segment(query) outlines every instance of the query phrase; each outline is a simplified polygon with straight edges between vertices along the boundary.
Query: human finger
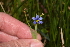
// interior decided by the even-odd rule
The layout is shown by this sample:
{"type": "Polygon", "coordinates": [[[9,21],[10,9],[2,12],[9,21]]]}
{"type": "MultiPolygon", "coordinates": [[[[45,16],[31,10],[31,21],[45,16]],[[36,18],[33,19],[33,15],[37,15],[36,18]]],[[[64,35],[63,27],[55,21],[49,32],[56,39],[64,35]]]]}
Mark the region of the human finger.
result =
{"type": "MultiPolygon", "coordinates": [[[[0,41],[1,43],[10,41],[20,39],[16,36],[13,36],[8,34],[1,31],[0,32],[0,41]]],[[[39,34],[37,36],[38,41],[39,40],[41,40],[41,38],[39,34]]]]}
{"type": "Polygon", "coordinates": [[[29,27],[25,24],[16,19],[9,15],[5,13],[1,12],[0,13],[0,30],[8,34],[16,36],[20,38],[32,38],[31,32],[29,27]]]}
{"type": "Polygon", "coordinates": [[[43,45],[39,40],[33,39],[18,39],[20,40],[15,40],[7,42],[1,43],[0,44],[1,47],[43,47],[43,45]]]}
{"type": "Polygon", "coordinates": [[[15,36],[12,36],[1,31],[0,32],[0,43],[5,42],[7,42],[13,40],[17,40],[19,38],[15,36]]]}

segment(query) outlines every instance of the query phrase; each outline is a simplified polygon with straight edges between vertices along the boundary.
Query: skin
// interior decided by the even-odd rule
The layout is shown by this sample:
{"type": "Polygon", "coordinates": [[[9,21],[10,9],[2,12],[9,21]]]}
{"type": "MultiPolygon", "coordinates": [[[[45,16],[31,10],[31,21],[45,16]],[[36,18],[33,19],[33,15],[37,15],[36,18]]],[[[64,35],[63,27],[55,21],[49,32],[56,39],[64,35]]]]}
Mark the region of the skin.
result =
{"type": "Polygon", "coordinates": [[[30,29],[25,23],[23,23],[20,21],[5,13],[1,12],[0,13],[0,47],[44,47],[41,41],[40,42],[41,38],[41,37],[38,33],[37,38],[38,39],[33,39],[32,36],[30,29]]]}

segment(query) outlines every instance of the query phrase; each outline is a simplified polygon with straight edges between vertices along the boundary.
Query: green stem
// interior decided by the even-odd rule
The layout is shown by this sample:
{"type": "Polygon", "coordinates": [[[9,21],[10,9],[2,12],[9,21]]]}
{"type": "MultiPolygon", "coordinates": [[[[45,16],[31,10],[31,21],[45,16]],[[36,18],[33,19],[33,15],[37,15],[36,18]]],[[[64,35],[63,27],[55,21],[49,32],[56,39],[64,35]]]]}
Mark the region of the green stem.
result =
{"type": "Polygon", "coordinates": [[[37,31],[37,24],[35,24],[35,31],[37,31]]]}
{"type": "Polygon", "coordinates": [[[36,23],[35,26],[35,33],[36,35],[35,35],[37,39],[37,25],[36,23]]]}

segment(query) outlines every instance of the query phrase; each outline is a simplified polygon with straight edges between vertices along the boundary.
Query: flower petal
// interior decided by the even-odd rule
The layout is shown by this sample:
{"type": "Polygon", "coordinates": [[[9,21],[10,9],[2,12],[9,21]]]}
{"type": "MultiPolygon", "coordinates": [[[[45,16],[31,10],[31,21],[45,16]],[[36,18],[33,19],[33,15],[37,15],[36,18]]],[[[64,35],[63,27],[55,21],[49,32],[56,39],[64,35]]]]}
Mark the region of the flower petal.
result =
{"type": "Polygon", "coordinates": [[[42,20],[44,18],[41,17],[37,20],[42,20]]]}
{"type": "Polygon", "coordinates": [[[40,19],[39,18],[39,15],[36,15],[36,20],[40,19]]]}
{"type": "Polygon", "coordinates": [[[40,24],[41,24],[44,22],[42,21],[37,22],[40,24]]]}
{"type": "Polygon", "coordinates": [[[35,21],[32,23],[36,24],[38,22],[35,21]]]}
{"type": "Polygon", "coordinates": [[[36,18],[34,17],[31,18],[34,20],[36,20],[36,18]]]}

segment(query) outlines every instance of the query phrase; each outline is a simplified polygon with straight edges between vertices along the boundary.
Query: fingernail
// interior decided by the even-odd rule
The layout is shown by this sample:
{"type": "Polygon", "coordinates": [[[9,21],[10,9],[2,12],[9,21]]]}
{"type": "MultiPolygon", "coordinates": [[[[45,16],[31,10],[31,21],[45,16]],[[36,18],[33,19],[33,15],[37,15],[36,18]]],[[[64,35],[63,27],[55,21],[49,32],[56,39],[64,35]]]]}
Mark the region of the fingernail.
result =
{"type": "Polygon", "coordinates": [[[32,42],[30,47],[43,47],[43,44],[38,40],[36,40],[32,42]]]}

